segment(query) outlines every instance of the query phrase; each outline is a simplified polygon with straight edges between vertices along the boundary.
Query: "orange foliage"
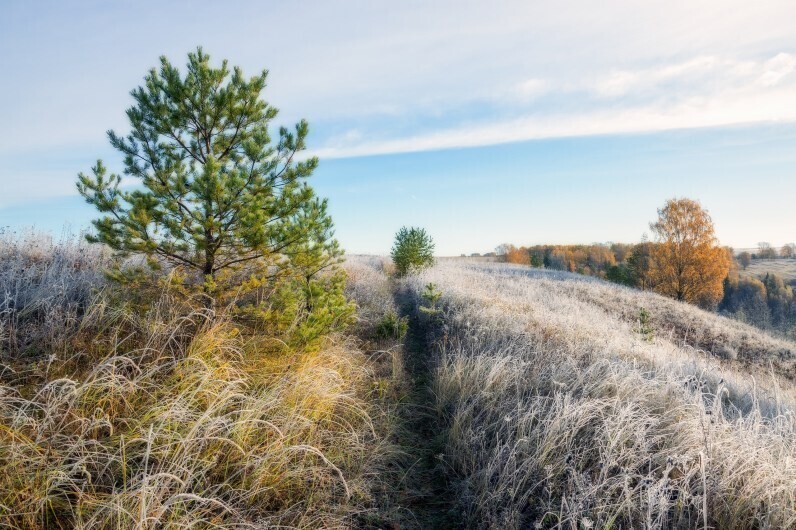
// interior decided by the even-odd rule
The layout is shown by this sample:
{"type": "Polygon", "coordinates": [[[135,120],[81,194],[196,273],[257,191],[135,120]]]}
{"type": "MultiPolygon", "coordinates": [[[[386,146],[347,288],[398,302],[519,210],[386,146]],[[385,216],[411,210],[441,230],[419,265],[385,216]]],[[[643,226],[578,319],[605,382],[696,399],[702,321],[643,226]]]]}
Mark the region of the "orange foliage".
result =
{"type": "Polygon", "coordinates": [[[540,245],[529,247],[518,247],[508,244],[504,244],[499,248],[499,252],[507,262],[534,266],[539,267],[545,266],[556,270],[563,270],[590,275],[605,276],[606,271],[624,260],[624,258],[633,247],[632,245],[616,245],[610,246],[598,244],[590,245],[540,245]],[[617,259],[617,252],[622,255],[622,260],[617,259]]]}
{"type": "Polygon", "coordinates": [[[527,249],[523,247],[518,248],[513,245],[508,245],[506,249],[506,261],[510,263],[522,264],[526,265],[530,265],[530,256],[527,249]]]}
{"type": "Polygon", "coordinates": [[[723,297],[723,280],[727,277],[731,261],[731,257],[727,249],[720,247],[715,236],[713,223],[708,213],[698,202],[686,198],[669,200],[664,207],[658,211],[658,221],[649,225],[659,241],[649,250],[651,259],[649,276],[655,291],[675,299],[713,308],[723,297]]]}

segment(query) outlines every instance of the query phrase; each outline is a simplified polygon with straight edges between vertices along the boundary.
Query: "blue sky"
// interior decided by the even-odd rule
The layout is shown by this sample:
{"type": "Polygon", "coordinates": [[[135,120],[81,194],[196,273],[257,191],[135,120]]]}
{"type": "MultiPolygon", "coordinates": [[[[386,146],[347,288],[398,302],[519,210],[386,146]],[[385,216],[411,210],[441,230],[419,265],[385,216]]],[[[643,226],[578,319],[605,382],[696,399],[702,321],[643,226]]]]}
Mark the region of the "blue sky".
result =
{"type": "Polygon", "coordinates": [[[671,196],[696,197],[711,211],[722,243],[747,248],[764,239],[776,245],[796,240],[796,31],[794,2],[638,2],[457,2],[168,2],[27,2],[10,0],[0,3],[0,124],[0,225],[20,229],[32,225],[59,233],[65,224],[79,231],[94,215],[75,193],[75,176],[102,157],[113,170],[122,168],[107,144],[105,130],[126,131],[124,111],[131,103],[129,93],[163,53],[178,64],[199,43],[216,59],[227,58],[252,73],[267,67],[270,73],[266,99],[281,110],[278,123],[289,124],[302,117],[311,121],[311,151],[322,159],[312,185],[329,200],[341,244],[351,252],[387,253],[393,233],[403,224],[424,225],[436,240],[440,255],[490,251],[499,243],[638,241],[660,205],[671,196]]]}

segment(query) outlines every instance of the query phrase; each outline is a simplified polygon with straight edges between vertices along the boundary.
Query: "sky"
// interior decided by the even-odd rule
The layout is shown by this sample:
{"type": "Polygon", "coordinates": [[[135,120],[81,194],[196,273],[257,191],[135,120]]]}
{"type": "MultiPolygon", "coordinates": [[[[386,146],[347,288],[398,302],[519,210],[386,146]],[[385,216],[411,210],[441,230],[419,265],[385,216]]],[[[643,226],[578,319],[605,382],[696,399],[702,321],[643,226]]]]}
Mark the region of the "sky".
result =
{"type": "Polygon", "coordinates": [[[263,98],[281,110],[275,125],[290,125],[305,117],[311,125],[310,152],[321,160],[310,184],[328,201],[341,245],[350,253],[387,253],[395,231],[403,225],[423,226],[434,237],[439,255],[492,251],[498,244],[638,242],[667,198],[686,196],[697,199],[711,212],[721,243],[744,249],[766,240],[777,246],[796,239],[796,1],[706,1],[416,1],[262,2],[46,1],[0,0],[0,226],[20,231],[32,227],[57,233],[86,229],[96,213],[76,194],[75,177],[101,157],[112,170],[122,171],[121,159],[108,145],[106,131],[126,132],[130,92],[163,54],[178,65],[200,44],[216,61],[226,58],[252,75],[268,68],[270,80],[263,98]]]}

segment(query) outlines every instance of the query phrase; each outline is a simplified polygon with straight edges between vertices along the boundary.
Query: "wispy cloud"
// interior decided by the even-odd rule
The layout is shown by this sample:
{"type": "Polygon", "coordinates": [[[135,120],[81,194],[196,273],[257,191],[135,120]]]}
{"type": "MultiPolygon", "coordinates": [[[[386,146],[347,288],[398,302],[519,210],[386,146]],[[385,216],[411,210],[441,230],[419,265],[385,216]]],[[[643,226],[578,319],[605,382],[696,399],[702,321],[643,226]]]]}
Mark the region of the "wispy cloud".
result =
{"type": "Polygon", "coordinates": [[[575,83],[553,79],[532,79],[513,85],[504,97],[523,97],[530,99],[557,94],[553,103],[544,102],[518,116],[491,121],[471,122],[412,135],[375,141],[348,141],[343,137],[333,138],[330,144],[314,152],[318,156],[330,158],[480,146],[542,138],[649,132],[686,128],[712,127],[765,122],[796,122],[796,55],[785,52],[757,61],[742,61],[705,56],[649,68],[616,70],[575,83]],[[578,101],[578,109],[571,110],[570,101],[578,101]]]}
{"type": "Polygon", "coordinates": [[[553,88],[553,86],[549,80],[536,78],[532,78],[520,82],[512,86],[505,94],[510,98],[515,98],[522,101],[528,101],[536,99],[550,92],[553,88]]]}
{"type": "Polygon", "coordinates": [[[301,6],[245,0],[235,2],[240,17],[229,17],[227,7],[213,1],[195,2],[193,20],[174,24],[182,15],[179,5],[142,0],[146,7],[107,2],[80,8],[57,4],[46,10],[26,2],[4,9],[0,24],[0,70],[8,73],[10,82],[0,84],[0,205],[74,192],[75,172],[88,169],[97,157],[111,158],[104,131],[111,128],[123,133],[128,126],[124,111],[131,103],[129,92],[163,53],[180,65],[200,34],[215,61],[225,57],[249,74],[268,67],[271,71],[265,98],[281,109],[279,125],[307,117],[312,127],[310,143],[321,157],[342,157],[487,145],[539,138],[642,132],[689,127],[709,127],[753,122],[796,120],[796,36],[793,31],[796,4],[791,0],[752,3],[747,0],[717,0],[677,5],[668,0],[594,2],[589,0],[567,0],[565,4],[508,0],[487,3],[474,0],[404,1],[389,6],[358,0],[334,3],[312,0],[301,6]],[[138,39],[143,23],[160,38],[138,39]],[[300,19],[302,31],[313,38],[297,39],[293,22],[300,19]]]}

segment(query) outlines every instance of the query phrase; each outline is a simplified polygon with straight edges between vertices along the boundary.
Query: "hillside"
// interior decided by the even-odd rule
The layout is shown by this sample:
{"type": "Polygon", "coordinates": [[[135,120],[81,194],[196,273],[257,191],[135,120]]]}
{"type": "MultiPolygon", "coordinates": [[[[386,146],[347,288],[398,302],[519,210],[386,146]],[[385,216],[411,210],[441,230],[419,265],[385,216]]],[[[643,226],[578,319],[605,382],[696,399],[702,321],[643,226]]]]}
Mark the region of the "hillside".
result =
{"type": "Polygon", "coordinates": [[[792,382],[795,345],[737,322],[663,298],[576,275],[538,271],[506,265],[447,260],[418,276],[405,279],[399,287],[415,324],[427,334],[427,353],[433,361],[433,406],[446,441],[439,457],[444,463],[466,526],[482,528],[600,528],[604,527],[693,528],[787,528],[796,525],[796,437],[796,389],[792,382]],[[426,303],[421,295],[431,281],[442,293],[440,315],[414,311],[426,303]],[[650,315],[639,322],[642,308],[650,315]]]}
{"type": "Polygon", "coordinates": [[[791,282],[796,281],[796,259],[774,259],[770,260],[762,259],[756,259],[745,269],[739,270],[742,276],[759,278],[767,273],[772,273],[777,275],[787,282],[791,282]]]}
{"type": "Polygon", "coordinates": [[[333,333],[314,349],[287,348],[278,338],[246,329],[221,310],[214,312],[168,288],[137,295],[114,287],[102,274],[109,257],[100,247],[73,240],[58,243],[35,234],[20,238],[0,233],[0,481],[0,528],[24,529],[233,528],[348,528],[371,511],[381,482],[391,478],[382,461],[390,449],[382,444],[387,423],[381,396],[373,392],[380,359],[367,357],[354,335],[333,333]]]}
{"type": "Polygon", "coordinates": [[[472,260],[444,260],[420,275],[396,278],[384,257],[349,257],[346,295],[357,303],[357,321],[344,333],[329,334],[316,350],[294,350],[163,289],[145,303],[113,288],[101,273],[108,255],[83,243],[5,238],[0,239],[0,343],[2,350],[0,384],[0,526],[12,528],[242,527],[325,528],[787,528],[796,526],[796,386],[793,382],[796,345],[751,327],[665,298],[582,276],[472,260]],[[429,295],[429,282],[442,296],[429,295]]]}

